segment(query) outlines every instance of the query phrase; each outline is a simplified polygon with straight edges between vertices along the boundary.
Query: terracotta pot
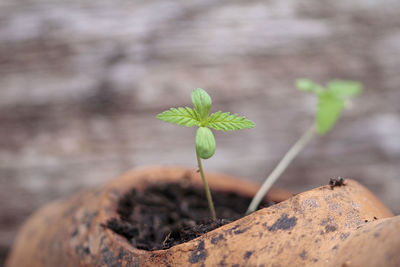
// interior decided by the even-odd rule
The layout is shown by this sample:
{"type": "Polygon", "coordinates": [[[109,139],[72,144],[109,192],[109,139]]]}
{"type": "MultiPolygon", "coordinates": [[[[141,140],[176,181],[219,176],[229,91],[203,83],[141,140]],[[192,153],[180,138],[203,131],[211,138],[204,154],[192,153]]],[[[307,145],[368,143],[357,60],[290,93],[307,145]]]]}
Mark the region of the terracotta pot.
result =
{"type": "Polygon", "coordinates": [[[400,216],[377,220],[364,225],[353,232],[351,234],[347,240],[341,246],[338,250],[332,262],[331,266],[375,266],[396,267],[400,266],[400,216]]]}
{"type": "MultiPolygon", "coordinates": [[[[195,183],[201,185],[199,174],[190,169],[159,167],[132,171],[109,183],[105,188],[84,191],[66,200],[61,200],[48,205],[32,216],[21,229],[7,262],[7,267],[41,266],[230,266],[237,264],[241,266],[292,266],[296,265],[307,266],[326,266],[337,261],[338,251],[347,245],[356,253],[358,248],[351,246],[361,234],[357,228],[369,226],[369,222],[374,220],[383,222],[382,218],[389,217],[393,215],[371,192],[354,181],[346,180],[346,185],[333,188],[326,186],[299,194],[271,207],[260,210],[250,215],[214,230],[196,239],[173,247],[169,249],[149,252],[132,247],[127,240],[102,226],[110,218],[117,217],[116,210],[118,199],[132,188],[142,189],[150,182],[161,180],[173,181],[188,177],[195,183]]],[[[243,195],[252,196],[259,186],[221,174],[207,173],[211,189],[237,192],[243,195]]],[[[267,196],[270,200],[281,201],[291,196],[287,192],[275,189],[267,196]]]]}

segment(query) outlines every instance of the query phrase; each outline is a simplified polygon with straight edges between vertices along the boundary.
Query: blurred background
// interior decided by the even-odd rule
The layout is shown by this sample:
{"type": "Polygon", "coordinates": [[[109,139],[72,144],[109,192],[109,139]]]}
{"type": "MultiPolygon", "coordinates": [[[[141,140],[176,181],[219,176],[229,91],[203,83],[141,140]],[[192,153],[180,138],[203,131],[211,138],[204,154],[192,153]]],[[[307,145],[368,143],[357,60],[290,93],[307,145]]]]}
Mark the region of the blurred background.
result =
{"type": "Polygon", "coordinates": [[[156,1],[101,0],[59,1],[4,0],[0,5],[0,254],[4,257],[21,223],[38,207],[56,198],[67,196],[85,187],[98,185],[134,167],[160,164],[196,166],[194,150],[195,128],[184,128],[161,122],[155,118],[156,114],[172,106],[191,105],[190,94],[195,87],[206,89],[214,101],[212,111],[222,110],[244,115],[256,123],[256,128],[235,132],[216,132],[217,149],[214,157],[205,162],[205,168],[261,182],[300,135],[312,124],[317,101],[313,95],[299,92],[293,87],[296,77],[307,77],[322,83],[334,78],[358,80],[364,84],[365,90],[330,133],[312,141],[284,174],[276,185],[297,192],[327,184],[330,178],[339,176],[358,180],[381,198],[397,215],[400,210],[400,0],[319,1],[315,0],[225,1],[206,0],[186,1],[156,1]]]}

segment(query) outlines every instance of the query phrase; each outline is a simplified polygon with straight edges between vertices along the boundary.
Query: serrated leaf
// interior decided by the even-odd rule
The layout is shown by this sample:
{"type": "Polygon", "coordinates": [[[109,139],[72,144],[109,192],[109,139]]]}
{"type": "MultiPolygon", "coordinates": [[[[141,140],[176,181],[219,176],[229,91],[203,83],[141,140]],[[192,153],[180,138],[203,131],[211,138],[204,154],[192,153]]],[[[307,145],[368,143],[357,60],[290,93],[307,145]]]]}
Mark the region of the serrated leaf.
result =
{"type": "Polygon", "coordinates": [[[318,101],[318,105],[316,117],[317,130],[319,134],[324,134],[330,130],[334,125],[339,117],[344,107],[344,101],[336,96],[336,95],[329,91],[325,91],[319,95],[318,101]]]}
{"type": "Polygon", "coordinates": [[[244,117],[239,116],[236,114],[232,114],[232,115],[228,112],[223,113],[219,110],[218,112],[210,114],[209,118],[207,120],[207,126],[208,126],[216,130],[221,130],[225,131],[230,130],[230,131],[244,129],[248,128],[252,128],[256,125],[253,122],[249,120],[244,117]]]}
{"type": "Polygon", "coordinates": [[[197,112],[199,115],[200,120],[206,120],[208,116],[212,103],[212,101],[210,97],[207,92],[200,88],[196,88],[192,93],[191,96],[194,108],[197,112]]]}
{"type": "Polygon", "coordinates": [[[318,94],[322,91],[322,87],[318,84],[308,79],[302,78],[301,79],[297,79],[295,85],[296,83],[296,86],[300,91],[311,92],[318,94]]]}
{"type": "Polygon", "coordinates": [[[157,118],[166,122],[171,122],[169,123],[177,124],[181,126],[185,126],[189,127],[194,126],[200,126],[199,116],[198,115],[196,111],[189,107],[179,107],[177,108],[171,108],[157,115],[157,118]]]}
{"type": "Polygon", "coordinates": [[[328,90],[334,94],[338,97],[344,99],[348,99],[357,96],[362,90],[362,84],[359,82],[354,81],[338,80],[331,80],[327,85],[328,90]]]}

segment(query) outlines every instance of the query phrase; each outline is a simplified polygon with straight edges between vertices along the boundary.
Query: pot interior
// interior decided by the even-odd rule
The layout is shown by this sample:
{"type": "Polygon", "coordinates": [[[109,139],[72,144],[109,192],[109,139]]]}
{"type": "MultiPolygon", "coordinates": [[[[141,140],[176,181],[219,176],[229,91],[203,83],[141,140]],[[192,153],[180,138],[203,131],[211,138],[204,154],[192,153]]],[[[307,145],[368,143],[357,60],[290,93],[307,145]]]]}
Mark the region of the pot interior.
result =
{"type": "MultiPolygon", "coordinates": [[[[208,205],[203,187],[197,183],[193,183],[188,177],[179,181],[147,182],[145,186],[138,188],[133,188],[122,196],[118,201],[117,210],[118,216],[108,220],[106,226],[118,234],[124,236],[135,248],[146,250],[154,250],[167,249],[173,246],[189,241],[217,228],[221,226],[243,217],[252,197],[235,192],[223,190],[212,190],[213,200],[217,215],[217,220],[210,220],[208,205]]],[[[264,201],[260,207],[261,208],[267,207],[275,203],[270,201],[264,201]]]]}

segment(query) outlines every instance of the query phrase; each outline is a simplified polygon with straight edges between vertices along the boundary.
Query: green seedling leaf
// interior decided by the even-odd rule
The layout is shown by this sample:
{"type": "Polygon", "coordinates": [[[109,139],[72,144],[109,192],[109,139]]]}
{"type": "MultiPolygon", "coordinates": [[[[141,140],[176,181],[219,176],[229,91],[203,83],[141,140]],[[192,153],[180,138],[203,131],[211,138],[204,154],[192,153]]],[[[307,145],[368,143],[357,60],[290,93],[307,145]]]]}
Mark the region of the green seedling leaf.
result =
{"type": "Polygon", "coordinates": [[[207,127],[208,126],[216,130],[221,130],[225,131],[230,130],[230,131],[244,129],[248,128],[252,128],[256,125],[251,121],[249,120],[244,117],[239,116],[235,114],[230,115],[230,112],[228,112],[222,113],[221,111],[217,111],[219,112],[213,113],[208,117],[207,123],[207,127]]]}
{"type": "Polygon", "coordinates": [[[347,105],[350,99],[358,95],[362,89],[362,84],[356,81],[334,80],[328,82],[326,89],[310,80],[306,79],[298,79],[295,84],[300,90],[315,93],[318,97],[318,104],[316,118],[316,123],[317,133],[324,134],[331,130],[337,121],[342,111],[347,105]]]}
{"type": "Polygon", "coordinates": [[[195,139],[196,145],[196,150],[199,155],[201,159],[207,159],[213,156],[215,152],[216,148],[216,144],[214,136],[212,132],[209,128],[205,127],[200,127],[197,129],[196,136],[196,141],[195,139]]]}
{"type": "Polygon", "coordinates": [[[330,130],[334,125],[338,119],[344,107],[344,101],[331,92],[325,91],[319,95],[316,119],[317,130],[319,134],[324,134],[330,130]]]}
{"type": "Polygon", "coordinates": [[[200,126],[200,123],[199,116],[196,111],[189,107],[179,107],[177,108],[171,108],[157,115],[157,118],[166,122],[171,122],[169,123],[177,124],[181,126],[185,126],[189,127],[194,126],[200,126]]]}
{"type": "Polygon", "coordinates": [[[318,94],[322,91],[322,87],[318,84],[308,79],[302,78],[296,80],[296,85],[300,91],[311,92],[318,94]]]}
{"type": "Polygon", "coordinates": [[[207,119],[212,103],[212,101],[210,97],[207,92],[200,88],[196,88],[198,89],[193,90],[191,96],[194,108],[197,112],[201,121],[205,121],[207,119]]]}
{"type": "Polygon", "coordinates": [[[358,82],[354,81],[338,80],[331,80],[327,85],[327,89],[338,97],[344,99],[348,99],[356,96],[360,94],[362,90],[362,84],[358,82]]]}

